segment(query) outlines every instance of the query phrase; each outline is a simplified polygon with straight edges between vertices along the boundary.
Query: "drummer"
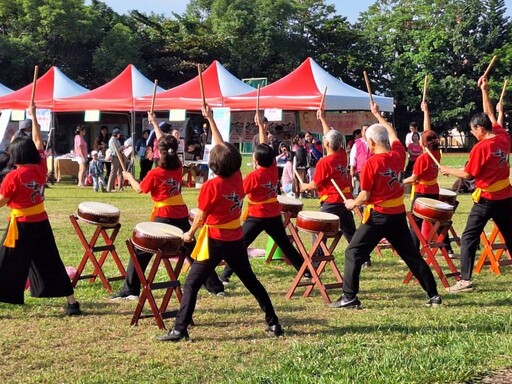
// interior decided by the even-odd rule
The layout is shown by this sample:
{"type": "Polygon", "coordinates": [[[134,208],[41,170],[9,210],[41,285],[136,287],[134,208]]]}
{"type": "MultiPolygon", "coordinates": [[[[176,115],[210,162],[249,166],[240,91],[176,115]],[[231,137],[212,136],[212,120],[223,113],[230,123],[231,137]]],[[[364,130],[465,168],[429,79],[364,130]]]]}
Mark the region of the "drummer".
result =
{"type": "Polygon", "coordinates": [[[503,236],[508,249],[512,249],[512,190],[509,180],[509,161],[510,139],[508,132],[497,122],[488,93],[488,79],[483,76],[477,81],[482,93],[484,113],[480,113],[473,116],[470,121],[471,132],[478,141],[472,149],[469,155],[469,160],[463,169],[456,169],[441,165],[441,173],[467,179],[474,177],[476,189],[472,196],[474,203],[467,219],[467,223],[461,237],[461,279],[453,286],[448,289],[450,293],[468,292],[475,289],[471,280],[475,260],[476,252],[480,242],[480,235],[491,217],[503,236]]]}
{"type": "MultiPolygon", "coordinates": [[[[437,179],[439,169],[429,154],[426,151],[416,159],[411,176],[403,180],[403,184],[412,184],[411,197],[412,201],[411,210],[414,205],[415,200],[420,197],[425,198],[439,199],[439,185],[437,179]]],[[[424,129],[420,143],[422,147],[428,149],[439,163],[441,159],[440,144],[437,134],[431,128],[431,123],[427,101],[422,101],[421,108],[424,113],[424,129]]],[[[416,247],[419,248],[420,244],[418,237],[412,228],[410,228],[411,236],[416,247]]],[[[446,238],[445,247],[449,255],[453,258],[453,251],[449,242],[446,238]]],[[[423,220],[417,216],[413,215],[416,224],[421,231],[423,220]]]]}
{"type": "Polygon", "coordinates": [[[206,181],[200,190],[198,198],[198,210],[190,230],[183,235],[184,241],[192,241],[197,230],[204,224],[199,235],[197,244],[192,255],[197,260],[192,266],[184,284],[182,300],[175,322],[174,328],[167,334],[156,338],[161,341],[178,341],[189,338],[187,329],[191,322],[197,299],[198,290],[219,263],[224,260],[231,266],[242,282],[257,300],[261,308],[265,313],[265,319],[268,325],[266,329],[267,333],[272,336],[281,336],[283,331],[268,294],[251,269],[240,223],[240,217],[244,195],[242,175],[240,171],[242,160],[240,153],[232,144],[224,142],[213,118],[212,110],[207,104],[203,109],[203,116],[207,119],[212,131],[212,141],[214,145],[210,153],[209,167],[216,176],[206,181]]]}
{"type": "MultiPolygon", "coordinates": [[[[150,193],[155,205],[151,214],[151,221],[169,224],[179,228],[184,232],[190,230],[190,224],[188,218],[188,209],[183,200],[181,193],[182,165],[178,155],[178,140],[170,134],[164,134],[159,127],[154,114],[148,112],[148,121],[154,126],[159,154],[159,165],[148,172],[143,181],[139,184],[130,172],[123,172],[123,176],[137,193],[150,193]]],[[[132,261],[130,259],[123,288],[111,297],[112,301],[124,299],[133,300],[137,299],[140,292],[141,284],[132,261]]],[[[225,288],[213,270],[212,275],[206,280],[206,288],[210,293],[222,296],[225,288]]],[[[137,249],[135,251],[142,270],[145,271],[153,255],[137,249]]],[[[186,247],[185,252],[187,256],[191,253],[194,243],[186,247]]]]}
{"type": "Polygon", "coordinates": [[[321,121],[323,129],[323,145],[328,155],[320,159],[317,164],[313,180],[309,183],[301,183],[300,188],[301,193],[307,190],[318,190],[321,206],[320,211],[337,215],[340,220],[340,228],[347,241],[350,242],[356,230],[353,214],[344,207],[343,199],[331,181],[332,178],[342,191],[346,198],[352,198],[352,187],[346,152],[342,145],[343,141],[343,135],[339,132],[330,128],[326,120],[324,110],[317,110],[317,118],[321,121]]]}
{"type": "Polygon", "coordinates": [[[30,283],[31,296],[36,297],[67,297],[67,305],[64,312],[68,315],[81,315],[80,306],[73,294],[73,289],[68,275],[59,254],[52,229],[44,205],[43,189],[46,182],[47,166],[39,125],[37,121],[35,105],[33,101],[29,107],[32,118],[32,133],[31,138],[20,137],[13,140],[9,147],[11,154],[11,160],[16,167],[5,176],[0,189],[0,207],[8,205],[10,209],[10,221],[0,247],[0,301],[15,304],[24,304],[24,290],[28,276],[30,283]]]}
{"type": "MultiPolygon", "coordinates": [[[[248,197],[248,214],[243,224],[243,241],[248,248],[262,231],[266,232],[280,248],[294,267],[299,270],[304,261],[302,257],[291,243],[287,235],[282,221],[280,205],[277,199],[278,181],[278,171],[273,150],[267,143],[264,125],[258,112],[256,112],[254,120],[259,129],[259,143],[255,148],[253,154],[253,163],[256,169],[245,177],[243,182],[244,192],[248,197]]],[[[228,283],[230,277],[233,273],[233,269],[228,264],[220,276],[222,283],[228,283]]]]}
{"type": "Polygon", "coordinates": [[[404,261],[427,293],[428,297],[427,306],[436,306],[441,304],[442,300],[438,293],[435,280],[430,269],[413,243],[408,230],[403,200],[404,194],[403,187],[399,180],[399,176],[404,168],[406,157],[405,149],[399,140],[392,126],[381,116],[378,105],[372,102],[371,107],[372,112],[379,123],[369,127],[366,133],[366,139],[372,155],[363,166],[361,177],[361,192],[355,200],[349,198],[345,203],[346,208],[350,210],[357,206],[367,204],[362,223],[358,228],[345,252],[345,262],[343,288],[343,294],[339,300],[329,305],[336,308],[360,308],[361,303],[357,297],[359,289],[359,278],[362,264],[369,259],[371,252],[382,238],[386,238],[404,261]]]}

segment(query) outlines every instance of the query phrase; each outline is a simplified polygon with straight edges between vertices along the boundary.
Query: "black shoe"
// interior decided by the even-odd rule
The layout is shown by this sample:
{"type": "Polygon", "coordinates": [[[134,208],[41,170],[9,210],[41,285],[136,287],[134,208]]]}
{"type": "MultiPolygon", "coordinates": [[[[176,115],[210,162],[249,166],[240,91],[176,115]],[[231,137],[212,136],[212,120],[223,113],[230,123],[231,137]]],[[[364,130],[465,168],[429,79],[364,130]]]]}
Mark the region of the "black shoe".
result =
{"type": "Polygon", "coordinates": [[[441,296],[437,295],[430,297],[425,304],[426,306],[433,307],[442,305],[442,300],[441,296]]]}
{"type": "Polygon", "coordinates": [[[81,314],[80,304],[77,302],[70,304],[69,302],[65,308],[66,315],[71,316],[77,316],[81,314]]]}
{"type": "Polygon", "coordinates": [[[368,261],[362,264],[362,268],[369,268],[373,265],[372,264],[371,260],[368,260],[368,261]]]}
{"type": "Polygon", "coordinates": [[[307,269],[304,273],[303,277],[305,278],[303,279],[310,280],[311,280],[312,277],[311,272],[310,273],[307,269]]]}
{"type": "Polygon", "coordinates": [[[189,335],[187,331],[178,331],[174,329],[170,331],[167,334],[163,335],[156,336],[157,341],[166,341],[177,342],[183,340],[189,340],[189,335]]]}
{"type": "Polygon", "coordinates": [[[339,300],[330,304],[329,303],[329,307],[334,308],[341,308],[356,309],[360,309],[362,308],[361,303],[357,297],[353,298],[354,299],[349,300],[344,296],[346,295],[342,295],[339,300]]]}
{"type": "Polygon", "coordinates": [[[229,285],[230,281],[229,282],[229,278],[220,276],[219,279],[222,283],[225,286],[229,285]]]}
{"type": "Polygon", "coordinates": [[[106,193],[107,191],[103,185],[101,187],[103,193],[106,193]]]}
{"type": "Polygon", "coordinates": [[[109,299],[110,300],[114,301],[123,300],[136,300],[140,297],[139,296],[138,294],[134,294],[127,292],[121,291],[117,293],[110,296],[109,299]]]}
{"type": "Polygon", "coordinates": [[[283,336],[284,334],[284,332],[280,324],[274,324],[276,325],[269,326],[267,327],[266,331],[269,336],[278,337],[283,336]]]}

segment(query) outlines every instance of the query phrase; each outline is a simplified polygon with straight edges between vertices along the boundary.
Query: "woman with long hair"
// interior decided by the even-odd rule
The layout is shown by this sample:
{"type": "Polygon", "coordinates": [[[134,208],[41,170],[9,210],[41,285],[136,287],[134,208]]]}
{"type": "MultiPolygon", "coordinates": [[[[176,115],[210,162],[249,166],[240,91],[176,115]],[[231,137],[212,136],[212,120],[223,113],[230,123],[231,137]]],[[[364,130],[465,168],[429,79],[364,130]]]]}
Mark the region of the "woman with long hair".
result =
{"type": "Polygon", "coordinates": [[[83,188],[85,179],[85,173],[87,161],[88,154],[87,143],[84,138],[85,132],[86,134],[85,127],[86,126],[80,125],[75,128],[74,144],[74,148],[75,158],[79,164],[78,181],[78,186],[83,188]]]}

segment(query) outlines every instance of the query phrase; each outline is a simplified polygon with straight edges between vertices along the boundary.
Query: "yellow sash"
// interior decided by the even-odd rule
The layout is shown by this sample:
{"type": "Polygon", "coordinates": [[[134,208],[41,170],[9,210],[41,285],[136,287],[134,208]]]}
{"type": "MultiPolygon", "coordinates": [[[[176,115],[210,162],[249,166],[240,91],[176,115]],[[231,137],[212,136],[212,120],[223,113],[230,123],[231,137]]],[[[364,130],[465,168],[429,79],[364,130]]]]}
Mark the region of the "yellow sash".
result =
{"type": "Polygon", "coordinates": [[[156,213],[157,209],[162,207],[169,206],[185,205],[183,198],[181,194],[174,196],[172,196],[164,200],[156,202],[154,202],[153,208],[151,214],[150,220],[153,221],[156,215],[156,213]]]}
{"type": "MultiPolygon", "coordinates": [[[[404,195],[400,196],[400,197],[384,201],[376,205],[380,207],[385,207],[387,208],[392,207],[396,207],[402,205],[404,202],[404,195]]],[[[364,225],[369,218],[371,214],[372,209],[374,208],[375,204],[368,204],[364,209],[362,222],[364,225]]]]}
{"type": "Polygon", "coordinates": [[[481,188],[476,188],[474,192],[472,194],[472,198],[475,203],[478,203],[480,199],[482,191],[483,192],[496,192],[501,190],[505,188],[510,185],[508,177],[507,179],[500,180],[494,183],[483,189],[481,188]]]}
{"type": "Polygon", "coordinates": [[[19,238],[19,234],[17,224],[17,217],[31,216],[43,213],[45,211],[44,202],[36,205],[28,208],[10,208],[10,221],[8,231],[4,242],[4,246],[10,248],[14,248],[16,240],[19,238]]]}
{"type": "Polygon", "coordinates": [[[240,219],[236,219],[232,221],[224,224],[208,225],[204,224],[199,233],[195,247],[190,256],[197,261],[204,261],[209,259],[208,240],[208,228],[229,229],[236,229],[240,227],[240,219]]]}
{"type": "MultiPolygon", "coordinates": [[[[248,205],[265,204],[278,202],[277,198],[275,197],[265,200],[256,202],[254,201],[248,200],[248,205]]],[[[243,212],[241,216],[241,220],[244,221],[245,221],[248,215],[248,208],[250,207],[247,207],[243,212]]]]}
{"type": "MultiPolygon", "coordinates": [[[[436,178],[426,181],[419,181],[416,183],[423,185],[433,185],[437,184],[437,176],[436,178]]],[[[414,199],[415,191],[415,183],[412,184],[411,193],[411,200],[414,199]]]]}
{"type": "MultiPolygon", "coordinates": [[[[330,196],[328,195],[322,195],[320,198],[319,202],[321,203],[326,200],[330,196]]],[[[349,187],[345,187],[342,191],[344,194],[347,193],[351,193],[351,188],[349,187]]]]}

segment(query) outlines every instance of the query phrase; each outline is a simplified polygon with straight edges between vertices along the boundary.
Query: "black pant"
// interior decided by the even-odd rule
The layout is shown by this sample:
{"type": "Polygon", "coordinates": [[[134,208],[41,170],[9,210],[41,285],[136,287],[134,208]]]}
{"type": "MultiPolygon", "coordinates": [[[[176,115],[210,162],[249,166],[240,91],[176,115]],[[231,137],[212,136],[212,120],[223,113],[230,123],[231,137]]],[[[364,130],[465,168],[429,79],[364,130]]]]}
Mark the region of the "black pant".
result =
{"type": "Polygon", "coordinates": [[[340,228],[345,238],[350,242],[353,236],[356,231],[356,228],[353,213],[345,208],[345,205],[342,203],[322,203],[320,211],[333,214],[339,217],[340,223],[340,228]]]}
{"type": "MultiPolygon", "coordinates": [[[[139,295],[141,287],[141,282],[135,268],[131,257],[126,272],[125,282],[121,291],[122,293],[132,295],[139,295]]],[[[185,232],[190,229],[190,224],[187,218],[176,219],[159,217],[157,216],[153,221],[169,224],[179,228],[185,232]]],[[[224,287],[214,270],[206,281],[205,286],[208,291],[214,293],[224,292],[224,287]]],[[[135,252],[141,268],[143,272],[145,272],[154,254],[135,249],[135,252]]],[[[195,245],[195,239],[193,242],[185,243],[183,251],[187,257],[189,263],[194,261],[189,257],[195,245]]]]}
{"type": "Polygon", "coordinates": [[[267,292],[253,272],[250,265],[247,253],[247,248],[242,240],[236,241],[225,241],[213,239],[208,239],[209,251],[209,259],[204,261],[196,261],[191,267],[183,288],[183,294],[180,307],[175,322],[175,329],[179,331],[185,331],[192,320],[192,316],[195,309],[197,298],[197,293],[206,280],[214,271],[216,266],[224,259],[229,264],[245,286],[256,299],[260,307],[265,312],[265,320],[268,325],[274,325],[279,323],[279,321],[267,292]]]}
{"type": "Polygon", "coordinates": [[[466,226],[461,237],[461,279],[466,280],[471,279],[472,274],[475,261],[476,251],[480,241],[480,235],[484,229],[489,219],[493,219],[504,238],[508,249],[512,250],[512,198],[500,200],[489,200],[481,197],[479,203],[474,204],[469,214],[466,226]]]}
{"type": "Polygon", "coordinates": [[[417,279],[429,297],[431,297],[438,294],[435,279],[430,269],[420,254],[418,248],[414,246],[413,242],[409,234],[406,217],[406,213],[396,214],[383,214],[372,210],[371,216],[366,223],[360,225],[354,235],[345,253],[345,262],[343,287],[343,291],[347,299],[353,299],[359,291],[359,278],[362,264],[370,259],[370,254],[381,239],[386,238],[406,264],[417,279]]]}
{"type": "MultiPolygon", "coordinates": [[[[284,253],[296,270],[299,270],[303,263],[303,258],[289,240],[284,227],[281,215],[269,218],[261,218],[248,216],[243,225],[243,241],[246,247],[249,247],[261,232],[265,231],[274,241],[284,253]]],[[[227,264],[221,275],[221,278],[229,278],[233,273],[233,269],[227,264]]]]}
{"type": "Polygon", "coordinates": [[[141,159],[140,162],[140,168],[139,181],[142,181],[146,175],[151,169],[153,165],[153,164],[152,160],[145,159],[141,159]]]}

